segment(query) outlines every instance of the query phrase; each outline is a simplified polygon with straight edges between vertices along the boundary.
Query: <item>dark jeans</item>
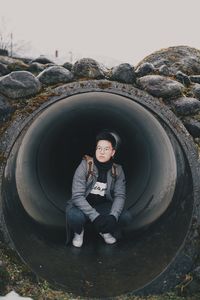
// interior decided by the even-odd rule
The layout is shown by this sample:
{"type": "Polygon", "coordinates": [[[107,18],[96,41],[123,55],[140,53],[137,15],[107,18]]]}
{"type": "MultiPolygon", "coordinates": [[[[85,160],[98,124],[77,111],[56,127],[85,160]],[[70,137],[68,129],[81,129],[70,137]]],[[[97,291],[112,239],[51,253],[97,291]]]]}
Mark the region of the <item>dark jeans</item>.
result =
{"type": "MultiPolygon", "coordinates": [[[[67,212],[66,216],[69,227],[73,232],[80,233],[84,227],[86,223],[86,222],[90,221],[88,217],[78,208],[74,206],[67,212]]],[[[118,220],[118,229],[121,228],[125,227],[129,225],[132,219],[132,217],[129,211],[127,210],[123,210],[118,220]]],[[[109,214],[109,213],[111,209],[112,203],[108,202],[106,202],[95,206],[95,209],[101,214],[109,214]]]]}

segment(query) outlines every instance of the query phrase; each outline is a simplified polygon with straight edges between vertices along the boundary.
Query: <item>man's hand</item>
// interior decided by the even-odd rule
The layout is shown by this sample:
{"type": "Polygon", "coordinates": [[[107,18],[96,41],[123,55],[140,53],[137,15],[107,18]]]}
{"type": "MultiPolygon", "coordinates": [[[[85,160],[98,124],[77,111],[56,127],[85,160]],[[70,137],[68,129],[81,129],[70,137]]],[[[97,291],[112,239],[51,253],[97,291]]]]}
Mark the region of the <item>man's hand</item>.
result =
{"type": "Polygon", "coordinates": [[[106,223],[106,217],[108,216],[104,215],[99,215],[98,218],[97,216],[93,222],[93,224],[97,232],[102,232],[102,230],[103,230],[106,223]]]}
{"type": "Polygon", "coordinates": [[[102,233],[113,233],[116,229],[117,225],[117,221],[115,217],[114,216],[109,214],[110,215],[106,215],[105,218],[105,222],[103,226],[103,229],[102,233]]]}
{"type": "Polygon", "coordinates": [[[117,226],[117,222],[116,218],[112,215],[108,214],[110,215],[99,215],[93,222],[95,228],[97,232],[106,233],[113,233],[115,230],[117,226]]]}

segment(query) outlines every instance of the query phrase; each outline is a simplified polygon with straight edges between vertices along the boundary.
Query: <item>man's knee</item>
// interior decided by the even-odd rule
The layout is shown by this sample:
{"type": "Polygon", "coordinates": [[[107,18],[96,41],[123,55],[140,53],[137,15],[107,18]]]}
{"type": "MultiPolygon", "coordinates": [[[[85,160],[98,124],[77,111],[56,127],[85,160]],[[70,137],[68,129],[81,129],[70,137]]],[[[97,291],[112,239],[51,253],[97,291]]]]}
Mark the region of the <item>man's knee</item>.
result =
{"type": "Polygon", "coordinates": [[[86,221],[86,218],[83,212],[79,209],[75,207],[70,208],[66,213],[66,216],[68,220],[70,223],[76,221],[74,222],[83,223],[86,221]]]}
{"type": "Polygon", "coordinates": [[[66,220],[67,228],[69,225],[69,229],[73,230],[72,231],[77,233],[80,234],[86,222],[86,217],[83,212],[79,209],[75,207],[73,207],[66,211],[66,220]]]}
{"type": "Polygon", "coordinates": [[[123,226],[127,226],[131,224],[132,220],[132,216],[129,210],[124,210],[121,214],[119,219],[119,223],[123,226]]]}

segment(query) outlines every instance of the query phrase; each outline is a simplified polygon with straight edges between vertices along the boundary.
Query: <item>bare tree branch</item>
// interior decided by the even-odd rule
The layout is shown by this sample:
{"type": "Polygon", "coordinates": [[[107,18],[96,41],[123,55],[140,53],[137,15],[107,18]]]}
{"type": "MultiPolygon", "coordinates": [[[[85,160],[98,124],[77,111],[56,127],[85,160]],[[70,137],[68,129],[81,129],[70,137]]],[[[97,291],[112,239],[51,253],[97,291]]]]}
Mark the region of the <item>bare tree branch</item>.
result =
{"type": "Polygon", "coordinates": [[[5,18],[2,17],[0,20],[0,49],[5,50],[7,50],[10,55],[10,56],[17,55],[21,53],[24,53],[29,47],[30,49],[30,43],[25,41],[19,40],[15,40],[15,38],[13,33],[10,29],[9,31],[7,25],[5,18]]]}

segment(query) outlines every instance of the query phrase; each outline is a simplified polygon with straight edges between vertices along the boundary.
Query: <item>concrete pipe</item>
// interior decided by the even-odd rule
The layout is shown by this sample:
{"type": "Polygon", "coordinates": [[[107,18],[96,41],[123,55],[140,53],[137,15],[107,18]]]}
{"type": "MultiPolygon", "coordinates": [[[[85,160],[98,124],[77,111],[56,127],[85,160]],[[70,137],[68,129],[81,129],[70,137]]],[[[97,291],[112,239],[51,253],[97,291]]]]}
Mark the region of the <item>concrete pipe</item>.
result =
{"type": "Polygon", "coordinates": [[[69,84],[56,89],[57,95],[52,97],[28,117],[16,120],[10,127],[4,137],[7,158],[5,168],[1,170],[2,188],[2,210],[1,215],[3,230],[23,260],[40,276],[76,295],[87,297],[112,297],[124,294],[146,294],[167,291],[179,282],[182,275],[189,271],[196,256],[197,249],[194,240],[195,223],[198,218],[197,210],[199,185],[197,170],[198,161],[195,147],[192,140],[180,121],[176,117],[162,102],[146,93],[131,86],[103,80],[69,84]],[[120,136],[121,143],[115,160],[124,166],[127,182],[127,197],[126,206],[133,216],[133,220],[123,238],[116,244],[112,246],[105,245],[102,240],[88,229],[86,233],[84,245],[81,249],[65,246],[65,206],[71,195],[71,186],[73,173],[84,154],[93,155],[95,134],[106,127],[120,136]]]}

